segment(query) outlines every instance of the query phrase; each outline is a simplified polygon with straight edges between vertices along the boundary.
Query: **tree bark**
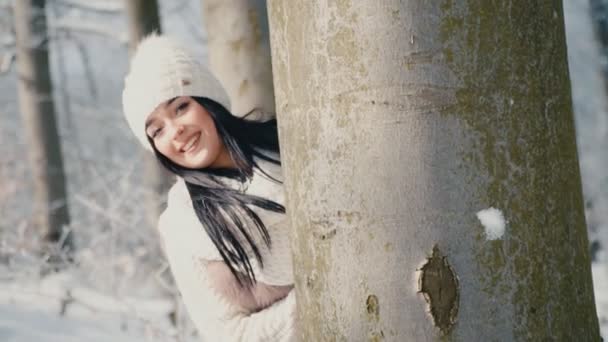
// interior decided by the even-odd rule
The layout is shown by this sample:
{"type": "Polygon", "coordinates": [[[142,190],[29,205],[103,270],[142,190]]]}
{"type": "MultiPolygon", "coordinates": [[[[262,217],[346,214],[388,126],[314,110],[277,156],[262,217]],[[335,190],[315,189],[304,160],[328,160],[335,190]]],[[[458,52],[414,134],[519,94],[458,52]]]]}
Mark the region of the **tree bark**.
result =
{"type": "Polygon", "coordinates": [[[490,1],[480,0],[431,2],[409,1],[269,1],[274,82],[287,196],[287,209],[291,222],[301,341],[441,341],[596,341],[600,339],[594,301],[572,112],[561,1],[535,2],[520,0],[490,1]],[[475,214],[492,207],[500,210],[507,221],[503,236],[484,227],[475,214]]]}
{"type": "Polygon", "coordinates": [[[19,103],[27,141],[27,146],[34,183],[34,223],[39,227],[44,242],[61,243],[60,247],[68,251],[72,246],[72,240],[65,227],[70,223],[61,145],[56,122],[51,75],[49,68],[49,57],[47,25],[45,12],[46,0],[24,0],[14,2],[19,103]]]}
{"type": "MultiPolygon", "coordinates": [[[[145,207],[146,209],[146,223],[152,227],[156,227],[158,219],[166,204],[166,195],[168,190],[173,182],[174,177],[162,167],[153,154],[146,151],[143,152],[144,168],[144,185],[146,189],[145,207]]],[[[133,54],[135,49],[141,40],[147,35],[154,32],[161,33],[161,26],[157,0],[126,0],[126,6],[129,24],[129,46],[130,54],[133,54]]]]}
{"type": "Polygon", "coordinates": [[[274,97],[266,6],[266,1],[262,0],[202,0],[203,19],[208,38],[207,48],[210,69],[226,90],[231,100],[231,110],[235,115],[242,116],[253,110],[257,109],[255,118],[271,118],[275,116],[274,97]]]}

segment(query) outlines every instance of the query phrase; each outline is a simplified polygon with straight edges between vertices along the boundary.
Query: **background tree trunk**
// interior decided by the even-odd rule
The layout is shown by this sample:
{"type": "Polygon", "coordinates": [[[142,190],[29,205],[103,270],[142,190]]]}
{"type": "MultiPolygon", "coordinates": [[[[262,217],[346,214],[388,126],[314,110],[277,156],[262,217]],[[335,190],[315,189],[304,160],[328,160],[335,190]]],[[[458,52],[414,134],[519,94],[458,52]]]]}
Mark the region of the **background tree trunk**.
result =
{"type": "Polygon", "coordinates": [[[431,2],[409,1],[319,1],[293,2],[274,0],[269,5],[274,80],[287,196],[287,208],[293,229],[294,262],[302,341],[355,340],[429,341],[445,338],[454,341],[599,341],[599,334],[593,294],[572,112],[561,1],[539,2],[512,0],[490,2],[483,0],[431,2]],[[507,222],[505,232],[492,239],[475,214],[490,207],[500,209],[507,222]]]}
{"type": "Polygon", "coordinates": [[[129,48],[131,55],[142,38],[153,32],[161,33],[161,26],[157,0],[125,0],[127,13],[129,20],[129,48]]]}
{"type": "MultiPolygon", "coordinates": [[[[153,154],[144,150],[143,154],[144,164],[144,183],[147,191],[145,200],[146,216],[146,221],[149,226],[156,227],[160,215],[164,209],[166,202],[166,194],[173,182],[174,177],[162,167],[153,154]]],[[[153,32],[161,33],[161,26],[158,7],[157,0],[126,0],[126,6],[129,24],[129,46],[130,54],[133,54],[135,49],[142,38],[153,32]]]]}
{"type": "Polygon", "coordinates": [[[274,97],[266,5],[266,1],[262,0],[202,0],[202,5],[204,25],[207,32],[208,40],[207,48],[209,59],[210,70],[214,73],[226,90],[230,98],[233,114],[241,116],[254,109],[259,109],[256,113],[256,117],[270,118],[275,116],[274,97]]]}
{"type": "Polygon", "coordinates": [[[14,2],[19,102],[26,135],[30,165],[34,179],[35,214],[34,222],[41,229],[43,241],[56,243],[60,242],[61,249],[68,250],[72,247],[72,239],[66,228],[70,221],[66,192],[66,184],[61,146],[56,124],[52,84],[49,68],[49,57],[46,15],[46,0],[22,0],[14,2]]]}

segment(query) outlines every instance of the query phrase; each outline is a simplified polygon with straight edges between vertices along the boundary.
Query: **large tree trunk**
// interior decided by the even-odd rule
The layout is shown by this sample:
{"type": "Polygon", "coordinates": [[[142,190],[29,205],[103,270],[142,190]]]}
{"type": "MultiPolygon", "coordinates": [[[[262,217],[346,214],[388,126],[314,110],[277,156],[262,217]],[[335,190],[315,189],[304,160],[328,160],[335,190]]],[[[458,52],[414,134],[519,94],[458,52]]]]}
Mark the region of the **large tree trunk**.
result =
{"type": "Polygon", "coordinates": [[[207,48],[210,69],[218,79],[226,90],[231,100],[231,109],[234,114],[241,116],[257,108],[256,115],[252,118],[269,118],[274,117],[274,98],[266,6],[266,0],[202,0],[203,18],[208,38],[207,48]]]}
{"type": "Polygon", "coordinates": [[[34,222],[41,230],[43,241],[55,243],[60,242],[62,248],[69,250],[72,241],[65,227],[70,223],[66,191],[66,185],[60,139],[58,134],[52,92],[52,84],[49,66],[48,36],[45,10],[46,0],[21,0],[14,2],[14,7],[17,55],[18,88],[20,108],[27,139],[27,146],[31,168],[34,179],[35,213],[34,222]]]}
{"type": "Polygon", "coordinates": [[[599,335],[593,293],[572,114],[561,1],[484,0],[431,2],[411,1],[309,1],[297,2],[272,0],[269,6],[274,80],[287,194],[287,208],[293,229],[294,262],[302,341],[359,341],[363,340],[422,341],[599,341],[599,335]],[[477,212],[492,207],[499,209],[507,220],[504,234],[480,223],[477,212]]]}
{"type": "MultiPolygon", "coordinates": [[[[144,168],[144,185],[146,189],[145,203],[146,213],[146,221],[149,226],[155,227],[157,223],[158,219],[164,208],[166,203],[166,194],[172,183],[173,178],[171,174],[162,167],[153,154],[147,152],[143,152],[144,168]]],[[[161,27],[157,0],[125,0],[129,24],[129,48],[131,55],[139,43],[145,36],[153,32],[161,33],[161,27]]]]}

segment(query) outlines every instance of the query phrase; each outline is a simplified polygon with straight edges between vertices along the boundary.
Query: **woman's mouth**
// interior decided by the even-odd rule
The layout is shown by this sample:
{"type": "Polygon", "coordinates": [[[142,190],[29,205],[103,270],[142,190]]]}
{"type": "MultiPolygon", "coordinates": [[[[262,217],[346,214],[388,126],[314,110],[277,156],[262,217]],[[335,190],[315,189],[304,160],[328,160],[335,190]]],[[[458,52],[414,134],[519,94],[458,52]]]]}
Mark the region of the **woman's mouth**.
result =
{"type": "Polygon", "coordinates": [[[198,134],[193,135],[189,140],[184,146],[181,150],[185,153],[191,152],[196,147],[198,142],[200,138],[200,133],[196,133],[198,134]]]}

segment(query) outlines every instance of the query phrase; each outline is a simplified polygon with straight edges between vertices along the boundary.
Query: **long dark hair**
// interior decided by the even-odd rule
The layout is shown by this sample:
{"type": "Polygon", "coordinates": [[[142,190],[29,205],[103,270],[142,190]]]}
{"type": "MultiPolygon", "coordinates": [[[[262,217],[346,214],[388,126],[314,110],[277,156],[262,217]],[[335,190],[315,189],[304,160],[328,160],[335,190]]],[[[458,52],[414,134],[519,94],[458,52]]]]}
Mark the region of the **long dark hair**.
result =
{"type": "Polygon", "coordinates": [[[246,120],[247,116],[240,118],[233,115],[220,104],[208,98],[200,97],[192,98],[206,109],[214,121],[218,134],[236,165],[237,169],[191,169],[176,164],[160,153],[154,145],[152,139],[148,138],[160,163],[171,172],[183,178],[190,195],[195,212],[203,227],[217,248],[222,258],[241,285],[250,286],[256,282],[249,255],[251,252],[262,268],[263,261],[257,241],[263,241],[267,248],[271,248],[271,239],[264,223],[250,206],[280,213],[285,213],[284,206],[269,199],[246,194],[227,185],[226,178],[244,182],[252,177],[255,168],[274,181],[279,182],[259,166],[255,159],[263,160],[280,166],[280,160],[272,155],[280,155],[276,120],[260,121],[246,120]]]}

